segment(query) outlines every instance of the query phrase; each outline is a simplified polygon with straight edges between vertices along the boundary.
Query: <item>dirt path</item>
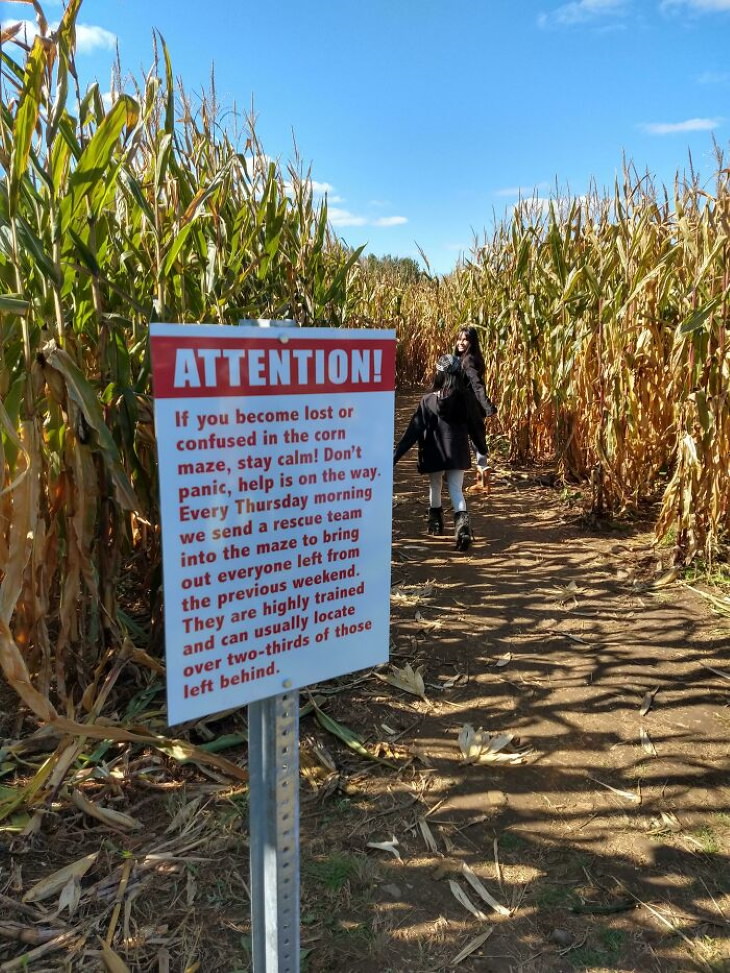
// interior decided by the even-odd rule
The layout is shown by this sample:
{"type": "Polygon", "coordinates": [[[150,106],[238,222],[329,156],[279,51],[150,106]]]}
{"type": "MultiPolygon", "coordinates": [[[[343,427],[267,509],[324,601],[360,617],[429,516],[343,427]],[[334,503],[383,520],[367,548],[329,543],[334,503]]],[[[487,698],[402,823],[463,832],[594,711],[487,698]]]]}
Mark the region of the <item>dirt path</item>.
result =
{"type": "MultiPolygon", "coordinates": [[[[425,699],[390,685],[391,665],[315,687],[321,718],[301,695],[303,973],[446,973],[469,945],[475,949],[455,966],[473,973],[730,970],[730,619],[712,613],[706,600],[683,585],[649,588],[666,571],[640,528],[592,532],[578,524],[579,508],[535,476],[499,465],[491,494],[470,497],[477,540],[467,556],[454,552],[452,539],[426,536],[426,487],[411,454],[397,467],[392,572],[392,667],[421,671],[425,699]],[[466,725],[488,736],[471,738],[472,763],[464,760],[466,725]],[[469,883],[464,867],[480,880],[492,905],[469,883]],[[496,759],[479,760],[497,734],[496,759]],[[350,730],[363,742],[344,745],[350,730]]],[[[101,937],[111,941],[131,972],[242,973],[249,968],[247,789],[199,764],[151,750],[103,746],[93,758],[85,793],[96,801],[132,815],[144,826],[128,833],[84,816],[65,792],[27,837],[0,831],[0,970],[95,972],[110,968],[101,953],[101,937]],[[91,853],[95,862],[66,911],[53,910],[59,893],[35,906],[19,902],[33,883],[91,853]],[[21,930],[47,925],[72,938],[62,952],[41,944],[38,957],[24,966],[21,930]]],[[[189,727],[192,743],[229,742],[228,758],[244,763],[245,710],[189,727]]],[[[164,731],[163,687],[160,681],[141,688],[126,710],[142,722],[164,731]]],[[[18,734],[18,721],[0,718],[0,736],[18,734]]],[[[403,428],[414,402],[402,401],[398,429],[403,428]]]]}
{"type": "Polygon", "coordinates": [[[578,507],[566,505],[559,490],[540,486],[538,478],[499,468],[490,497],[472,494],[470,504],[478,539],[467,556],[454,553],[451,537],[431,538],[425,534],[426,492],[411,455],[397,467],[394,518],[392,664],[422,667],[426,700],[370,679],[353,693],[331,699],[327,710],[370,742],[381,741],[380,754],[412,757],[407,770],[395,775],[377,768],[339,762],[345,793],[306,812],[321,834],[310,832],[308,894],[328,877],[327,862],[339,861],[346,876],[330,900],[345,912],[328,925],[327,946],[312,953],[312,969],[437,971],[449,968],[456,955],[490,925],[490,937],[458,968],[477,971],[657,970],[730,969],[730,675],[727,619],[711,614],[705,601],[682,585],[646,589],[664,570],[645,533],[629,531],[589,532],[576,524],[578,507]],[[458,735],[466,723],[489,734],[515,734],[502,754],[524,763],[463,762],[458,735]],[[470,886],[461,869],[467,864],[510,915],[499,914],[470,886]],[[454,880],[487,918],[473,918],[454,895],[454,880]],[[365,845],[394,838],[402,858],[365,845]],[[355,865],[364,850],[368,862],[355,865]]]}

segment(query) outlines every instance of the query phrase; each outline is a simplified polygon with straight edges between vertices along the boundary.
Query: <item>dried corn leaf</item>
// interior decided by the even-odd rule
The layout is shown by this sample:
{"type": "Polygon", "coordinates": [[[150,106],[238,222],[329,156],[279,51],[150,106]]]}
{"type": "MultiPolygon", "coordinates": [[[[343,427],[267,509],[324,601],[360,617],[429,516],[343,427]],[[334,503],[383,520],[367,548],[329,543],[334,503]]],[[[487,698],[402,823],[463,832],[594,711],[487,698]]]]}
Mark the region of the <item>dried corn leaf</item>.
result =
{"type": "Polygon", "coordinates": [[[725,679],[730,681],[730,674],[721,670],[712,667],[704,664],[704,668],[705,668],[717,675],[725,679]]]}
{"type": "Polygon", "coordinates": [[[462,867],[462,872],[465,878],[480,897],[498,913],[505,916],[510,916],[510,910],[498,902],[489,892],[484,886],[479,878],[467,864],[463,862],[462,867]]]}
{"type": "Polygon", "coordinates": [[[491,926],[482,933],[470,941],[451,962],[452,967],[456,966],[482,946],[492,933],[495,927],[491,926]]]}
{"type": "Polygon", "coordinates": [[[434,853],[438,853],[438,846],[431,830],[425,818],[422,817],[418,819],[418,825],[428,850],[434,853]]]}
{"type": "Polygon", "coordinates": [[[401,855],[398,849],[399,843],[394,835],[391,841],[379,842],[367,842],[367,847],[388,852],[401,861],[401,855]]]}
{"type": "Polygon", "coordinates": [[[73,915],[77,907],[80,900],[81,890],[79,880],[74,875],[67,883],[62,890],[58,901],[57,910],[59,914],[66,908],[70,917],[73,915]]]}
{"type": "Polygon", "coordinates": [[[65,888],[68,882],[73,879],[80,880],[95,862],[99,853],[95,852],[65,866],[38,882],[23,896],[22,901],[26,903],[38,902],[51,897],[65,888]]]}
{"type": "Polygon", "coordinates": [[[118,954],[106,943],[101,940],[101,948],[102,958],[106,970],[110,973],[130,973],[130,969],[118,954]]]}
{"type": "Polygon", "coordinates": [[[143,828],[143,823],[135,818],[117,810],[95,804],[87,799],[79,790],[72,792],[72,801],[83,812],[113,828],[123,830],[137,830],[143,828]]]}
{"type": "Polygon", "coordinates": [[[658,686],[653,690],[647,692],[643,698],[639,715],[643,717],[647,714],[652,707],[654,698],[660,687],[658,686]]]}
{"type": "Polygon", "coordinates": [[[595,778],[589,777],[589,779],[614,793],[618,796],[635,804],[640,804],[642,799],[640,793],[618,789],[595,778]]]}
{"type": "Polygon", "coordinates": [[[394,666],[391,672],[384,677],[387,682],[397,688],[409,693],[425,699],[425,684],[422,676],[423,666],[419,666],[415,671],[408,662],[401,670],[394,666]]]}
{"type": "Polygon", "coordinates": [[[648,586],[650,590],[658,590],[669,586],[675,582],[679,576],[679,569],[675,567],[669,570],[660,578],[652,583],[648,586]]]}
{"type": "Polygon", "coordinates": [[[175,814],[164,832],[168,834],[175,832],[186,833],[189,829],[191,824],[197,817],[200,806],[203,801],[204,797],[198,797],[183,805],[175,814]]]}
{"type": "Polygon", "coordinates": [[[660,816],[665,827],[671,831],[677,832],[682,830],[682,824],[673,812],[662,811],[660,816]]]}
{"type": "Polygon", "coordinates": [[[465,724],[460,731],[458,740],[463,763],[487,762],[517,764],[524,763],[525,759],[534,752],[532,748],[526,747],[515,748],[512,743],[515,739],[514,734],[506,733],[491,735],[480,729],[475,730],[471,724],[465,724]]]}
{"type": "Polygon", "coordinates": [[[642,726],[640,729],[640,740],[642,748],[644,751],[653,756],[657,756],[657,751],[646,730],[642,726]]]}
{"type": "Polygon", "coordinates": [[[452,879],[449,879],[449,885],[453,895],[464,908],[477,918],[483,921],[487,921],[487,916],[472,903],[464,891],[458,883],[452,879]]]}

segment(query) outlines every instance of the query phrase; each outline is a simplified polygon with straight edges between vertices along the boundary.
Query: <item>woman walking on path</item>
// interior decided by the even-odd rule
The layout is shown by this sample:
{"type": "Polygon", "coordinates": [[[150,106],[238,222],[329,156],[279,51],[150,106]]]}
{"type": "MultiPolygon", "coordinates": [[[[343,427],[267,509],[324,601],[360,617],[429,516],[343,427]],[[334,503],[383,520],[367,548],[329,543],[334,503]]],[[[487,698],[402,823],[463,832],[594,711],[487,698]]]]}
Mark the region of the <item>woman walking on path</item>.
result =
{"type": "MultiPolygon", "coordinates": [[[[496,414],[497,410],[493,403],[487,394],[484,382],[485,372],[485,364],[479,343],[478,332],[474,326],[464,326],[457,332],[454,354],[459,360],[473,391],[481,412],[483,419],[496,414]]],[[[482,452],[477,443],[472,437],[476,449],[477,477],[478,484],[486,488],[488,484],[488,458],[486,449],[482,452]]]]}
{"type": "Polygon", "coordinates": [[[444,532],[442,501],[442,484],[445,476],[454,513],[454,533],[456,550],[467,551],[473,538],[463,490],[464,472],[471,467],[470,437],[475,444],[479,455],[487,455],[483,421],[458,359],[451,355],[443,355],[438,359],[432,391],[423,396],[395,450],[394,465],[414,445],[418,442],[418,471],[429,476],[429,502],[428,533],[441,536],[444,532]]]}

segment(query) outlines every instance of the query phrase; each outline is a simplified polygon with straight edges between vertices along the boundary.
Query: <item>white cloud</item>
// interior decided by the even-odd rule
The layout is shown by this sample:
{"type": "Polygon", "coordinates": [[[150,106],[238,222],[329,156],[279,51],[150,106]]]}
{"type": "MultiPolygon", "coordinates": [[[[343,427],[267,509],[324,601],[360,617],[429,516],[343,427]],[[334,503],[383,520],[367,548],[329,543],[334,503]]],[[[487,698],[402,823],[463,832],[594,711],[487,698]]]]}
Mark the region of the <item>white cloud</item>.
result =
{"type": "Polygon", "coordinates": [[[405,217],[401,216],[391,216],[389,217],[384,217],[378,218],[372,221],[371,225],[378,227],[388,227],[406,224],[409,220],[405,217]]]}
{"type": "Polygon", "coordinates": [[[81,54],[89,53],[95,50],[101,49],[114,50],[117,40],[116,35],[101,27],[82,24],[76,25],[77,52],[81,54]]]}
{"type": "Polygon", "coordinates": [[[621,13],[626,8],[626,0],[572,0],[549,13],[541,14],[538,19],[538,24],[543,27],[556,26],[569,26],[592,22],[604,16],[610,16],[621,13]]]}
{"type": "MultiPolygon", "coordinates": [[[[89,25],[78,24],[76,27],[77,49],[78,54],[86,54],[98,49],[114,50],[117,40],[116,35],[101,27],[89,25]]],[[[37,33],[37,26],[35,22],[26,20],[20,21],[2,21],[2,29],[21,23],[22,28],[17,37],[25,43],[31,44],[37,33]]],[[[49,24],[49,28],[52,32],[58,28],[58,22],[49,24]]]]}
{"type": "Polygon", "coordinates": [[[345,227],[364,226],[367,222],[366,218],[352,214],[347,210],[336,207],[329,207],[328,212],[329,222],[335,227],[345,227]]]}
{"type": "Polygon", "coordinates": [[[716,118],[692,118],[681,122],[671,123],[645,123],[638,126],[642,130],[651,135],[668,135],[698,131],[710,131],[718,127],[722,124],[722,119],[716,118]]]}
{"type": "Polygon", "coordinates": [[[730,12],[730,0],[663,0],[660,5],[662,10],[668,10],[686,8],[691,12],[703,13],[722,12],[730,12]]]}

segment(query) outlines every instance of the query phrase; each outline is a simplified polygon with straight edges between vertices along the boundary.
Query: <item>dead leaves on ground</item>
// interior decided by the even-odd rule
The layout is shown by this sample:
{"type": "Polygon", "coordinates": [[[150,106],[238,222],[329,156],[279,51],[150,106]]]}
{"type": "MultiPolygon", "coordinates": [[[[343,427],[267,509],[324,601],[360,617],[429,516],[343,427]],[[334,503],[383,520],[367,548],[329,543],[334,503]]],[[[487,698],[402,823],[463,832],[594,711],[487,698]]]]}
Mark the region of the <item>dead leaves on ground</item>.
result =
{"type": "Polygon", "coordinates": [[[521,764],[536,751],[532,748],[521,744],[519,738],[513,733],[500,733],[490,734],[480,728],[475,729],[471,724],[464,724],[459,732],[458,742],[462,757],[461,762],[465,764],[490,763],[513,764],[521,764]]]}

